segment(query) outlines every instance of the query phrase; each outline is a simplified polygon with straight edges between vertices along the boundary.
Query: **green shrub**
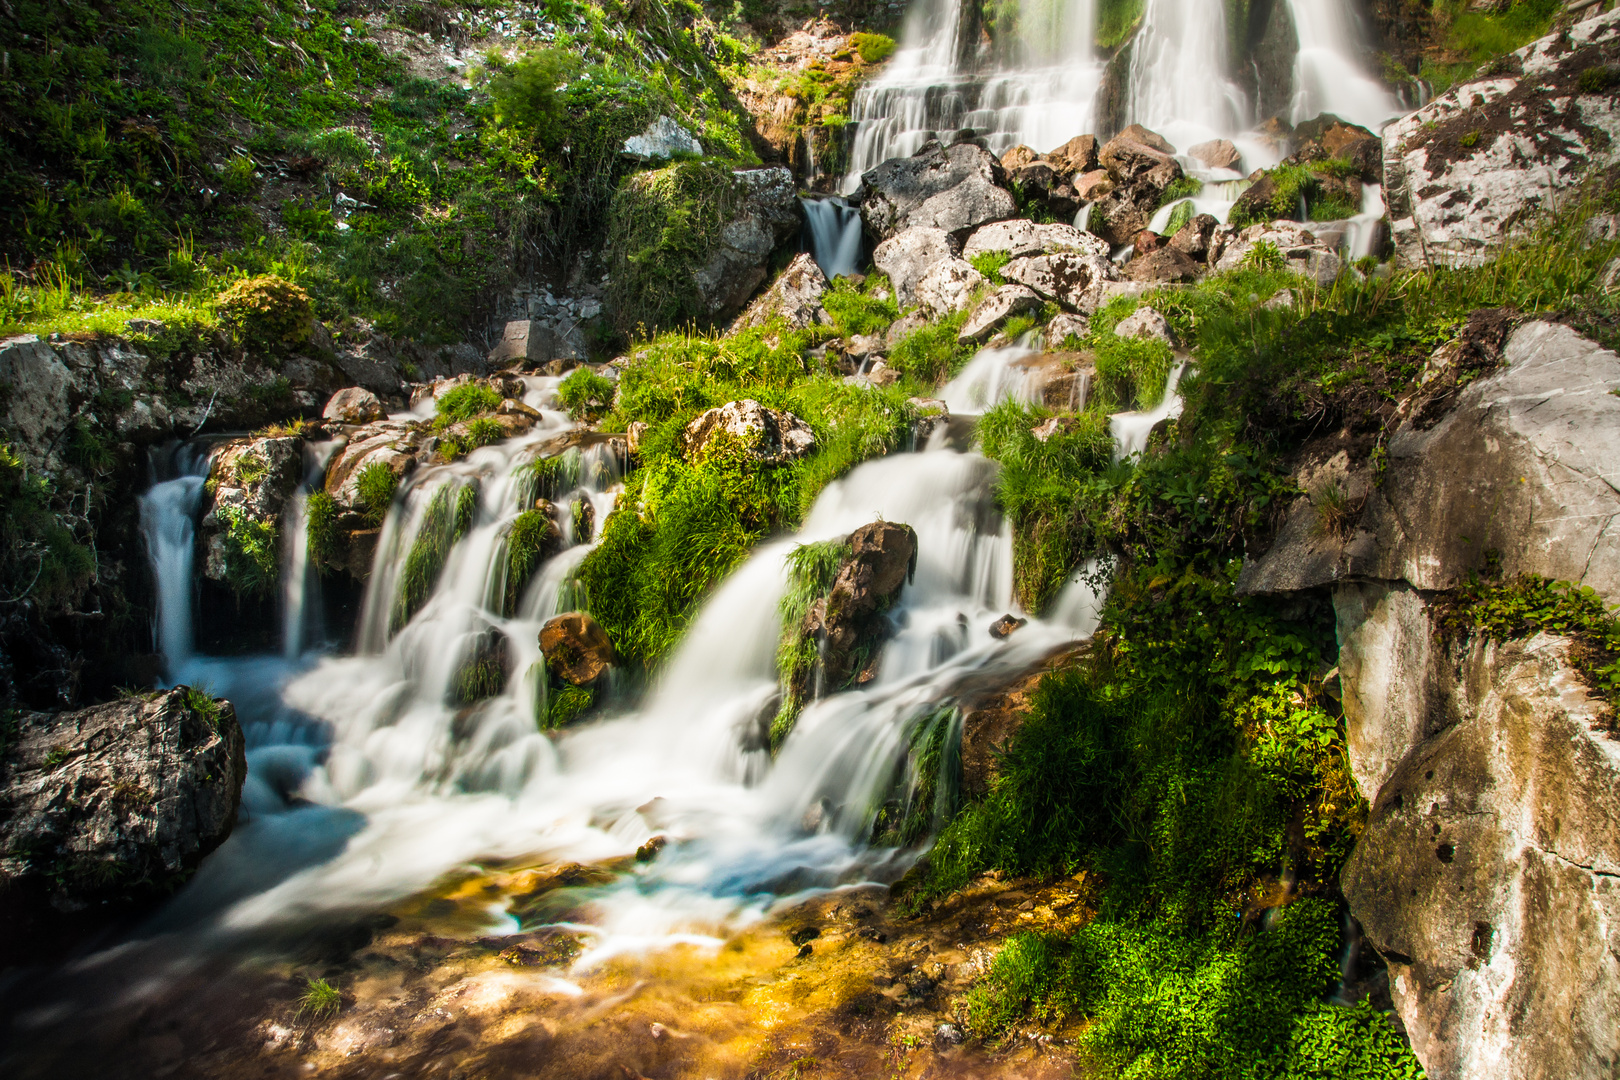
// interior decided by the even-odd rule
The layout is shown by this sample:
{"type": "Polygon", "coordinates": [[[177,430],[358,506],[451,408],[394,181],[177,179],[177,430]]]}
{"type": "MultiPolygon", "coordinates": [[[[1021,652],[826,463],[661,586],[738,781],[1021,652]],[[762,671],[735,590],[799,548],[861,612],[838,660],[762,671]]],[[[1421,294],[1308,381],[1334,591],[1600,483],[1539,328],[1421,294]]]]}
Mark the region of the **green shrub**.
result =
{"type": "Polygon", "coordinates": [[[558,385],[558,396],[571,418],[577,421],[597,419],[612,407],[616,385],[614,381],[597,374],[587,367],[579,367],[558,385]]]}
{"type": "Polygon", "coordinates": [[[79,541],[53,508],[54,491],[48,480],[36,472],[31,472],[7,444],[0,443],[0,558],[0,584],[5,590],[5,599],[14,603],[29,598],[47,611],[77,600],[96,578],[96,560],[92,549],[79,541]]]}
{"type": "Polygon", "coordinates": [[[269,596],[279,584],[280,574],[279,550],[280,540],[279,527],[275,521],[262,521],[253,518],[240,509],[232,506],[216,506],[214,513],[222,527],[221,537],[225,556],[226,584],[239,595],[269,596]]]}
{"type": "Polygon", "coordinates": [[[244,342],[260,345],[298,344],[308,339],[311,327],[313,311],[309,295],[300,287],[276,275],[267,274],[240,280],[218,295],[215,302],[220,317],[244,342]]]}
{"type": "Polygon", "coordinates": [[[505,64],[497,54],[491,54],[491,73],[487,79],[487,89],[491,98],[494,117],[498,124],[532,135],[557,124],[562,117],[565,103],[558,90],[579,70],[577,60],[561,48],[543,48],[531,52],[510,65],[505,64]]]}
{"type": "Polygon", "coordinates": [[[612,201],[607,220],[607,255],[610,263],[608,297],[620,328],[624,333],[668,327],[689,321],[706,321],[709,316],[695,285],[694,276],[710,259],[720,231],[741,198],[741,189],[728,164],[711,161],[686,161],[626,177],[612,201]]]}
{"type": "Polygon", "coordinates": [[[889,58],[897,47],[896,41],[882,34],[858,32],[850,36],[850,42],[865,63],[870,64],[880,63],[889,58]]]}
{"type": "Polygon", "coordinates": [[[467,383],[453,388],[438,398],[434,425],[435,429],[441,430],[454,424],[471,419],[481,414],[491,412],[498,408],[503,399],[499,393],[491,388],[474,383],[467,383]]]}
{"type": "Polygon", "coordinates": [[[356,475],[357,501],[366,519],[374,525],[381,525],[391,506],[398,487],[399,478],[388,464],[380,461],[372,461],[362,467],[356,475]]]}
{"type": "Polygon", "coordinates": [[[337,538],[336,521],[339,512],[334,498],[323,490],[309,495],[306,505],[306,539],[308,556],[312,564],[318,568],[330,566],[337,556],[337,538]]]}

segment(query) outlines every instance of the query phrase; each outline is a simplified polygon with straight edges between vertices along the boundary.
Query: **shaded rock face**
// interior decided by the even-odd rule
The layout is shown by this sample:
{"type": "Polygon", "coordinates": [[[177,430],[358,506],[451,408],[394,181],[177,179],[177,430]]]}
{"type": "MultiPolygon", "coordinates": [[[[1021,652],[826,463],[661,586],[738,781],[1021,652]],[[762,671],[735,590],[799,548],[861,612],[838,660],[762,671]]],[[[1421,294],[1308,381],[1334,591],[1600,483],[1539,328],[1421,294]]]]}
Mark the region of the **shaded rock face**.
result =
{"type": "Polygon", "coordinates": [[[211,580],[227,581],[227,558],[223,534],[227,524],[222,517],[237,514],[248,521],[277,524],[303,475],[303,439],[296,437],[268,437],[243,440],[229,444],[214,456],[209,476],[212,499],[200,523],[200,535],[206,554],[203,574],[211,580]]]}
{"type": "Polygon", "coordinates": [[[688,459],[710,452],[716,439],[723,437],[761,463],[778,464],[803,456],[816,448],[815,434],[802,420],[790,413],[770,409],[751,399],[742,399],[704,412],[688,424],[681,437],[682,453],[688,459]]]}
{"type": "Polygon", "coordinates": [[[1409,264],[1437,263],[1463,265],[1481,262],[1529,213],[1550,208],[1597,170],[1620,160],[1620,86],[1610,77],[1583,77],[1587,72],[1609,70],[1620,58],[1620,11],[1611,11],[1539,40],[1492,65],[1493,76],[1463,83],[1386,128],[1383,152],[1384,189],[1399,259],[1409,264]]]}
{"type": "Polygon", "coordinates": [[[821,642],[821,663],[824,682],[829,689],[841,688],[853,681],[863,684],[875,676],[879,647],[891,631],[885,614],[898,599],[902,588],[916,570],[917,534],[907,525],[878,521],[857,529],[850,537],[851,554],[840,568],[828,595],[814,603],[805,617],[804,631],[821,642]]]}
{"type": "MultiPolygon", "coordinates": [[[[37,713],[24,716],[15,742],[0,764],[0,902],[8,925],[20,929],[24,919],[85,912],[103,905],[135,903],[164,896],[191,874],[205,856],[223,841],[233,827],[246,770],[243,736],[230,703],[221,701],[199,708],[203,695],[180,688],[150,697],[133,697],[77,712],[54,715],[37,713]]],[[[21,951],[29,945],[8,933],[0,949],[21,951]]]]}
{"type": "Polygon", "coordinates": [[[929,141],[911,157],[888,160],[863,175],[861,213],[867,232],[884,241],[910,226],[939,227],[951,232],[1015,214],[1017,208],[1005,188],[1006,176],[995,156],[973,143],[959,143],[947,149],[937,141],[929,141]],[[957,196],[938,202],[932,201],[964,184],[968,185],[957,196]]]}
{"type": "MultiPolygon", "coordinates": [[[[1245,565],[1238,588],[1246,592],[1275,592],[1314,587],[1349,578],[1403,580],[1422,590],[1453,588],[1469,572],[1483,567],[1487,551],[1498,552],[1504,575],[1530,574],[1588,584],[1607,597],[1620,597],[1620,497],[1611,482],[1620,453],[1620,398],[1608,392],[1620,382],[1620,358],[1562,325],[1532,321],[1511,333],[1502,351],[1502,370],[1467,384],[1449,413],[1431,426],[1409,421],[1390,436],[1385,481],[1368,495],[1354,522],[1333,536],[1315,531],[1316,513],[1307,499],[1294,506],[1272,550],[1245,565]]],[[[1352,502],[1362,493],[1345,482],[1352,502]]]]}
{"type": "Polygon", "coordinates": [[[735,214],[720,230],[717,243],[704,266],[693,275],[702,305],[711,317],[723,317],[740,309],[764,280],[772,253],[800,230],[801,216],[793,174],[783,166],[735,171],[742,196],[735,214]]]}
{"type": "Polygon", "coordinates": [[[822,306],[822,299],[828,287],[826,278],[809,253],[801,253],[794,258],[767,290],[754,300],[732,325],[732,331],[764,325],[780,315],[791,328],[802,329],[818,323],[831,323],[831,318],[822,306]]]}
{"type": "Polygon", "coordinates": [[[1337,625],[1340,681],[1351,770],[1372,807],[1369,822],[1340,880],[1353,913],[1389,964],[1392,996],[1427,1074],[1436,1080],[1610,1078],[1620,1060],[1620,748],[1603,703],[1591,697],[1571,662],[1569,641],[1544,635],[1511,643],[1459,642],[1438,635],[1432,595],[1457,585],[1494,552],[1505,575],[1531,574],[1589,585],[1612,604],[1620,595],[1620,496],[1612,485],[1613,462],[1620,459],[1620,357],[1558,325],[1535,321],[1516,328],[1503,311],[1475,312],[1461,336],[1431,357],[1414,397],[1400,404],[1382,484],[1342,452],[1296,477],[1307,493],[1291,509],[1270,551],[1244,567],[1240,593],[1331,589],[1337,625]]]}
{"type": "Polygon", "coordinates": [[[572,685],[585,686],[593,684],[616,660],[612,644],[606,632],[589,615],[582,612],[572,612],[553,617],[544,624],[539,633],[539,643],[549,673],[572,685]]]}
{"type": "Polygon", "coordinates": [[[1380,787],[1364,834],[1342,876],[1344,891],[1369,938],[1389,962],[1392,995],[1427,1074],[1436,1080],[1516,1080],[1611,1077],[1620,1058],[1620,803],[1613,795],[1620,775],[1620,744],[1598,727],[1602,704],[1590,698],[1569,664],[1567,641],[1542,635],[1528,641],[1474,646],[1461,661],[1435,665],[1432,691],[1447,707],[1449,727],[1413,747],[1380,787]]]}

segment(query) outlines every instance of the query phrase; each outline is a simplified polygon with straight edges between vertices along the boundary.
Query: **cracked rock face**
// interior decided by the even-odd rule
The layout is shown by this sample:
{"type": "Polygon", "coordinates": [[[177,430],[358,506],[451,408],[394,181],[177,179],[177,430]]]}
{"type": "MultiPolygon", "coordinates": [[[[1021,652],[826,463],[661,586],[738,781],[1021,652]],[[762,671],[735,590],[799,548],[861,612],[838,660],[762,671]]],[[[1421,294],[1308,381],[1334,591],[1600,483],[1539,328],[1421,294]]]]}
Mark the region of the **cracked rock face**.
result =
{"type": "Polygon", "coordinates": [[[1493,65],[1493,76],[1461,84],[1384,130],[1385,194],[1399,257],[1410,265],[1479,263],[1525,216],[1549,209],[1593,172],[1620,160],[1620,89],[1610,80],[1582,76],[1620,61],[1620,11],[1611,11],[1541,39],[1493,65]]]}
{"type": "Polygon", "coordinates": [[[1569,665],[1566,640],[1542,635],[1525,642],[1474,645],[1458,665],[1444,663],[1428,674],[1430,702],[1457,719],[1412,749],[1379,788],[1366,830],[1341,878],[1344,891],[1368,936],[1389,963],[1393,998],[1429,1077],[1435,1080],[1528,1080],[1612,1077],[1620,1058],[1620,802],[1614,795],[1620,775],[1620,743],[1599,727],[1599,709],[1569,665]]]}
{"type": "Polygon", "coordinates": [[[1007,179],[998,160],[987,151],[971,143],[961,143],[947,148],[931,140],[910,157],[888,160],[862,175],[863,198],[860,213],[869,232],[885,240],[910,227],[937,227],[952,233],[998,219],[1012,217],[1017,208],[1010,194],[1002,188],[1007,179]]]}
{"type": "Polygon", "coordinates": [[[746,328],[764,326],[777,316],[783,317],[791,328],[802,329],[817,323],[830,323],[831,318],[822,306],[822,298],[829,287],[826,278],[809,253],[798,254],[771,286],[750,304],[731,326],[733,332],[746,328]]]}

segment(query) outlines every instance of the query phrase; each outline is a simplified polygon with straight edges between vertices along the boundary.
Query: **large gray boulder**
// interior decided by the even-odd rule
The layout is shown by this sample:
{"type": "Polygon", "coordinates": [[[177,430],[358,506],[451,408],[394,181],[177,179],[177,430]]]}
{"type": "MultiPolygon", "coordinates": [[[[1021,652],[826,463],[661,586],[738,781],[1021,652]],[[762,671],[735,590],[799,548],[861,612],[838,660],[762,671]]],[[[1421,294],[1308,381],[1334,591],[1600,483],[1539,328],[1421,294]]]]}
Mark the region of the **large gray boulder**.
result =
{"type": "Polygon", "coordinates": [[[796,187],[791,171],[781,166],[734,171],[741,197],[732,218],[721,227],[717,243],[694,278],[703,307],[711,317],[721,317],[741,308],[765,279],[772,253],[800,230],[801,220],[796,187]]]}
{"type": "MultiPolygon", "coordinates": [[[[1353,475],[1336,482],[1351,505],[1365,499],[1355,522],[1335,534],[1320,531],[1314,497],[1302,498],[1290,512],[1278,540],[1266,554],[1244,565],[1239,587],[1243,592],[1278,592],[1315,587],[1346,579],[1403,580],[1423,590],[1447,589],[1484,564],[1487,551],[1498,553],[1505,575],[1529,574],[1590,585],[1604,595],[1620,598],[1620,496],[1614,485],[1616,462],[1620,462],[1620,398],[1608,392],[1620,382],[1620,357],[1559,324],[1533,321],[1510,333],[1500,351],[1500,370],[1468,383],[1442,418],[1432,423],[1421,413],[1389,438],[1386,476],[1376,488],[1353,475]]],[[[1434,368],[1446,367],[1443,353],[1434,368]]]]}
{"type": "Polygon", "coordinates": [[[987,224],[974,231],[963,245],[962,257],[970,260],[981,254],[1002,252],[1013,258],[1059,252],[1072,252],[1107,257],[1110,252],[1106,242],[1091,233],[1083,233],[1071,225],[1060,223],[1037,223],[1024,218],[987,224]]]}
{"type": "Polygon", "coordinates": [[[1055,301],[1071,311],[1087,314],[1094,312],[1105,301],[1102,285],[1118,278],[1118,269],[1108,258],[1092,254],[1064,252],[1013,259],[1002,268],[1001,273],[1006,280],[1024,285],[1045,299],[1055,301]]]}
{"type": "Polygon", "coordinates": [[[966,261],[958,258],[950,258],[935,263],[917,283],[915,291],[918,303],[935,315],[942,317],[966,308],[972,301],[978,290],[986,284],[986,279],[966,261]]]}
{"type": "Polygon", "coordinates": [[[829,287],[825,276],[809,253],[800,253],[767,289],[732,323],[731,331],[765,325],[780,316],[790,328],[803,329],[818,323],[827,324],[832,320],[822,305],[822,298],[829,287]]]}
{"type": "Polygon", "coordinates": [[[878,245],[873,254],[874,265],[890,279],[899,306],[904,309],[917,303],[916,286],[925,274],[937,264],[954,257],[954,247],[948,234],[938,228],[915,228],[901,231],[878,245]]]}
{"type": "Polygon", "coordinates": [[[947,149],[936,141],[930,141],[909,158],[890,159],[862,175],[862,219],[869,232],[884,241],[912,224],[933,227],[941,220],[949,232],[1000,217],[1010,217],[1015,210],[1000,212],[1012,198],[1004,189],[1006,176],[994,155],[972,143],[960,143],[947,149]],[[970,186],[955,199],[929,204],[932,199],[971,181],[970,186]],[[975,213],[990,213],[968,224],[975,213]],[[986,189],[996,188],[1006,201],[986,189]],[[918,220],[912,221],[913,212],[919,212],[918,220]]]}
{"type": "Polygon", "coordinates": [[[1016,201],[1010,192],[978,176],[973,176],[952,188],[931,197],[909,213],[906,220],[908,227],[934,227],[953,234],[973,229],[985,223],[1011,218],[1017,213],[1016,201]]]}
{"type": "Polygon", "coordinates": [[[1039,309],[1041,305],[1041,299],[1033,290],[1018,284],[1009,284],[1000,287],[983,299],[974,309],[958,334],[958,340],[964,343],[982,343],[1004,324],[1012,316],[1039,309]]]}
{"type": "Polygon", "coordinates": [[[1460,84],[1384,130],[1384,191],[1399,259],[1411,265],[1477,263],[1535,213],[1561,204],[1573,188],[1620,159],[1620,85],[1611,77],[1620,30],[1620,9],[1588,19],[1540,39],[1491,66],[1492,75],[1460,84]]]}
{"type": "Polygon", "coordinates": [[[64,714],[26,713],[0,764],[0,919],[9,929],[0,939],[0,949],[8,953],[26,948],[26,925],[36,920],[90,914],[122,915],[126,905],[164,897],[191,875],[203,858],[226,838],[234,824],[246,769],[243,736],[231,705],[183,687],[64,714]]]}

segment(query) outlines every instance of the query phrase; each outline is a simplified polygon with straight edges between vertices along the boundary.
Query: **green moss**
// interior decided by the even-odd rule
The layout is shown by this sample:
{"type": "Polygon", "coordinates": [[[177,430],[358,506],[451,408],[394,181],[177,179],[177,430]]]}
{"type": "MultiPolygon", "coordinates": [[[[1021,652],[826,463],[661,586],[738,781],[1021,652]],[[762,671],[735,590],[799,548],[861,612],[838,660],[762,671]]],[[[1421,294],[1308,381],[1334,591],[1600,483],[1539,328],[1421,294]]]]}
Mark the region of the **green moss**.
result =
{"type": "Polygon", "coordinates": [[[608,249],[611,254],[608,295],[621,331],[654,330],[691,321],[706,321],[708,317],[693,276],[708,263],[718,239],[719,231],[742,197],[741,185],[726,162],[688,161],[626,177],[612,203],[608,218],[608,249]]]}
{"type": "Polygon", "coordinates": [[[1131,37],[1139,23],[1145,8],[1145,0],[1103,0],[1098,6],[1095,37],[1097,45],[1104,50],[1114,50],[1125,44],[1131,37]]]}
{"type": "Polygon", "coordinates": [[[880,63],[889,58],[898,46],[893,39],[881,34],[860,32],[851,35],[850,42],[865,63],[872,64],[880,63]]]}
{"type": "Polygon", "coordinates": [[[579,718],[594,704],[595,695],[592,689],[584,687],[565,686],[550,694],[545,729],[554,730],[563,727],[579,718]]]}
{"type": "Polygon", "coordinates": [[[1165,235],[1174,235],[1196,215],[1196,208],[1190,199],[1176,205],[1172,210],[1165,227],[1165,235]]]}
{"type": "Polygon", "coordinates": [[[331,495],[321,491],[309,495],[306,505],[306,535],[308,555],[312,564],[318,568],[331,567],[337,555],[337,538],[336,522],[338,515],[338,507],[331,495]]]}
{"type": "Polygon", "coordinates": [[[273,273],[247,278],[237,282],[219,294],[215,301],[215,307],[222,321],[231,327],[241,341],[258,345],[296,345],[308,339],[313,317],[310,296],[301,288],[273,273]]]}
{"type": "Polygon", "coordinates": [[[391,632],[396,632],[405,626],[432,594],[451,549],[470,529],[476,509],[477,491],[475,485],[446,482],[432,494],[402,568],[395,609],[391,619],[391,632]]]}
{"type": "Polygon", "coordinates": [[[554,548],[558,539],[556,526],[546,514],[538,510],[529,510],[521,513],[514,519],[506,538],[506,581],[502,614],[510,618],[516,611],[518,602],[535,571],[554,548]]]}

